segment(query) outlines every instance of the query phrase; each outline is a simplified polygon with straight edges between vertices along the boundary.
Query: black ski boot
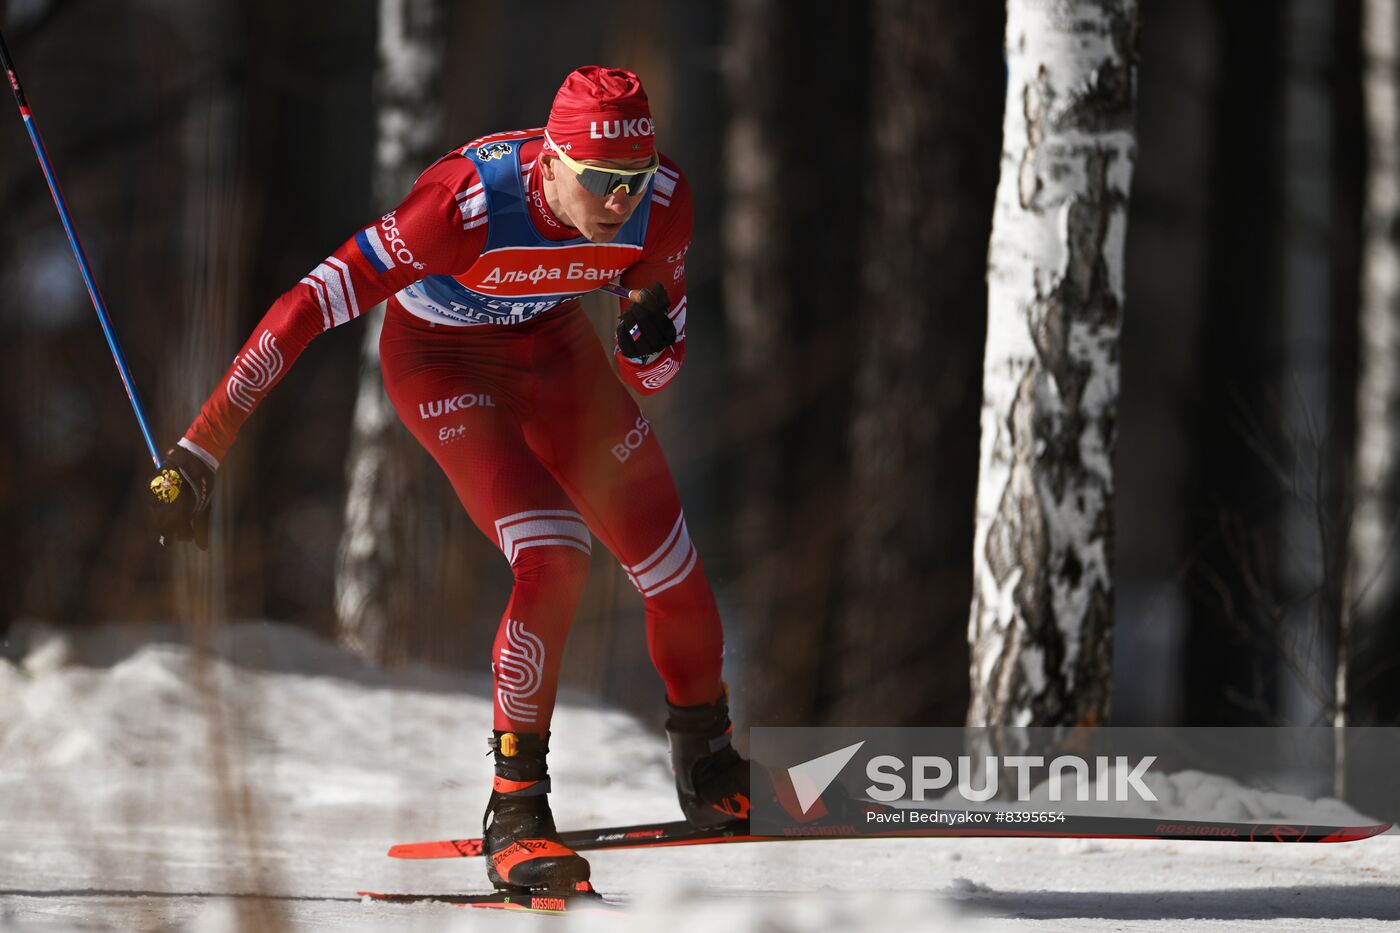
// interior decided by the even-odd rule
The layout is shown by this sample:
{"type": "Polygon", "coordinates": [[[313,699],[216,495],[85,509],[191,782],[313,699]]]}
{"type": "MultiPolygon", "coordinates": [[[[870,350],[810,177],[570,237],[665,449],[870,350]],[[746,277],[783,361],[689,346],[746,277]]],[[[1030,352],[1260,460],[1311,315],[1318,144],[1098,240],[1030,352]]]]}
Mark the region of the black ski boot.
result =
{"type": "Polygon", "coordinates": [[[500,890],[544,890],[563,893],[590,890],[587,883],[590,875],[589,863],[560,841],[548,802],[549,782],[546,763],[548,737],[495,731],[490,742],[495,758],[494,787],[483,818],[483,835],[489,880],[500,890]]]}
{"type": "Polygon", "coordinates": [[[745,820],[749,818],[751,796],[749,763],[731,745],[732,725],[729,718],[726,690],[715,703],[684,707],[667,704],[670,715],[666,724],[672,767],[681,809],[687,821],[697,828],[710,828],[745,820]]]}

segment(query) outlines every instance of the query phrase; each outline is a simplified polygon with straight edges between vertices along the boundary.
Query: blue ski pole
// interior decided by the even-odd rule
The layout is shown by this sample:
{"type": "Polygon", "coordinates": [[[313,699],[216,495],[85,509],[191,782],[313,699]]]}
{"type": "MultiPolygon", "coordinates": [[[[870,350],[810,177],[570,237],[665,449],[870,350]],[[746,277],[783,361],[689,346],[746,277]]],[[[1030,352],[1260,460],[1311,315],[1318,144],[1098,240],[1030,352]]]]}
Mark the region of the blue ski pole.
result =
{"type": "Polygon", "coordinates": [[[48,155],[2,34],[0,34],[0,61],[7,75],[27,131],[93,305],[150,455],[158,469],[161,461],[133,380],[104,302],[99,292],[48,155]]]}

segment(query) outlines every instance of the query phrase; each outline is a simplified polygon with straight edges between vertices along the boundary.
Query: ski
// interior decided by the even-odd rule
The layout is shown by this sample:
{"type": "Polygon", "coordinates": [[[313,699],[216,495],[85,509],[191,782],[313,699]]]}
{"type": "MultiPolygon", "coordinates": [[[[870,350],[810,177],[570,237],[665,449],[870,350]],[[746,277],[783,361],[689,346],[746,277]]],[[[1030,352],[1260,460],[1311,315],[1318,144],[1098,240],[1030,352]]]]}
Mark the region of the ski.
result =
{"type": "MultiPolygon", "coordinates": [[[[750,835],[742,822],[715,829],[697,829],[684,820],[659,823],[566,832],[558,834],[563,844],[574,850],[590,850],[710,844],[728,842],[749,842],[787,838],[750,835]]],[[[483,841],[480,837],[393,845],[387,853],[391,858],[418,859],[477,857],[483,854],[483,841]]]]}
{"type": "Polygon", "coordinates": [[[383,903],[406,904],[431,903],[485,909],[509,910],[551,915],[582,912],[620,913],[624,907],[621,903],[604,898],[586,884],[580,891],[558,892],[504,891],[462,894],[356,892],[365,900],[383,903]]]}
{"type": "MultiPolygon", "coordinates": [[[[1391,823],[1352,826],[1170,820],[1152,818],[1064,815],[1061,823],[998,824],[995,814],[987,810],[988,822],[935,822],[935,814],[943,814],[945,820],[957,820],[963,811],[919,811],[894,811],[919,813],[924,821],[916,829],[871,829],[853,826],[820,826],[805,831],[800,827],[784,835],[758,835],[750,833],[746,821],[715,829],[698,829],[683,821],[600,828],[559,833],[562,843],[575,851],[821,839],[943,837],[976,838],[1060,838],[1301,843],[1331,843],[1357,841],[1389,831],[1391,823]]],[[[481,838],[465,838],[393,845],[388,852],[389,857],[408,859],[479,857],[482,853],[481,838]]]]}

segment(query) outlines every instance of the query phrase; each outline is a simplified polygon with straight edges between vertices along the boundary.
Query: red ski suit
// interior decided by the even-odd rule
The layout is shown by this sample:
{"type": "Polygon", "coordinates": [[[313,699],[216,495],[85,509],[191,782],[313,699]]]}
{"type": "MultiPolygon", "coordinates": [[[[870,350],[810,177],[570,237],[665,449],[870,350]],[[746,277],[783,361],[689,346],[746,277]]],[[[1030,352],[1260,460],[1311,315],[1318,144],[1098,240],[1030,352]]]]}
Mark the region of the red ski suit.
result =
{"type": "Polygon", "coordinates": [[[671,475],[652,428],[614,372],[575,296],[615,278],[630,289],[664,283],[678,336],[674,345],[647,362],[629,360],[613,347],[620,378],[643,395],[657,391],[673,377],[684,358],[686,305],[684,265],[693,223],[690,192],[677,167],[665,157],[644,198],[613,244],[590,244],[554,216],[543,195],[537,130],[483,136],[425,170],[400,206],[351,238],[272,305],[180,443],[216,468],[240,427],[313,337],[388,300],[380,349],[385,388],[401,420],[444,470],[474,523],[502,550],[516,578],[494,645],[495,729],[542,733],[548,731],[567,632],[584,585],[594,535],[617,557],[644,598],[649,652],[674,705],[710,703],[720,694],[722,631],[713,595],[690,537],[671,475]]]}

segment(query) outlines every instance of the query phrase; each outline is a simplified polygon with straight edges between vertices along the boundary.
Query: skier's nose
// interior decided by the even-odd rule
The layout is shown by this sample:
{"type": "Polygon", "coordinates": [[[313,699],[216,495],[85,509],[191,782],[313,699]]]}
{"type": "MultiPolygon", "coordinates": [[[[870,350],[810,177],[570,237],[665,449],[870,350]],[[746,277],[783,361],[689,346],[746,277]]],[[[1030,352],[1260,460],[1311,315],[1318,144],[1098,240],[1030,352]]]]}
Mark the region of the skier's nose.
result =
{"type": "Polygon", "coordinates": [[[604,202],[604,209],[620,217],[626,215],[630,209],[630,197],[615,190],[607,196],[604,202]]]}

